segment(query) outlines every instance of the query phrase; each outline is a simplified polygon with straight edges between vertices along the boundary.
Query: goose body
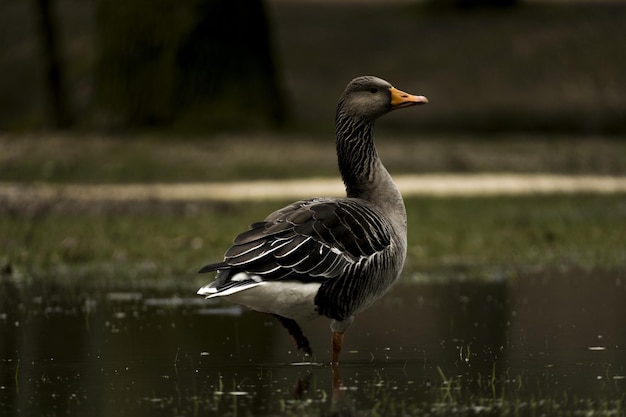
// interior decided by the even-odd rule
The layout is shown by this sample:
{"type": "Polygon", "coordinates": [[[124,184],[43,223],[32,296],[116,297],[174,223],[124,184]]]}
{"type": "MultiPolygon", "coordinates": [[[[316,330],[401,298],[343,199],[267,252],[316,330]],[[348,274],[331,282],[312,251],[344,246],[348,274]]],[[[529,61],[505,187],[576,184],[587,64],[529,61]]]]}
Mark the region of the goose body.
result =
{"type": "Polygon", "coordinates": [[[288,329],[298,347],[311,354],[311,347],[296,321],[324,316],[330,318],[333,335],[333,363],[337,364],[344,333],[353,321],[355,315],[381,298],[400,275],[405,260],[407,227],[405,207],[400,193],[378,156],[373,141],[373,126],[376,119],[394,109],[427,103],[426,97],[406,94],[377,77],[365,76],[356,78],[349,83],[338,103],[336,115],[336,142],[339,169],[346,188],[346,198],[316,198],[295,202],[270,214],[264,221],[251,224],[248,230],[238,235],[226,253],[223,261],[205,266],[200,272],[218,271],[214,281],[198,290],[198,294],[211,298],[222,297],[255,310],[273,315],[288,329]]]}

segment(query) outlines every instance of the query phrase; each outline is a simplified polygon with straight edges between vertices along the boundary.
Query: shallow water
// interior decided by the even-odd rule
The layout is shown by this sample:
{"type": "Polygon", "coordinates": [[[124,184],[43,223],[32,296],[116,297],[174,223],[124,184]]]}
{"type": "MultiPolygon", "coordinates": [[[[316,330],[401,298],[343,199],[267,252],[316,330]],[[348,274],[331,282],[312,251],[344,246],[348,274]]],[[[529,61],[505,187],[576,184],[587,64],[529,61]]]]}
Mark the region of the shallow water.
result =
{"type": "Polygon", "coordinates": [[[358,316],[346,337],[338,374],[329,365],[330,332],[325,318],[302,324],[316,354],[310,358],[296,353],[286,331],[269,316],[243,310],[237,306],[185,296],[181,298],[168,293],[111,292],[100,294],[64,294],[60,291],[45,298],[3,284],[0,311],[0,415],[139,416],[288,415],[561,415],[580,414],[625,415],[626,407],[626,273],[557,273],[529,275],[490,283],[418,283],[397,285],[380,303],[358,316]]]}

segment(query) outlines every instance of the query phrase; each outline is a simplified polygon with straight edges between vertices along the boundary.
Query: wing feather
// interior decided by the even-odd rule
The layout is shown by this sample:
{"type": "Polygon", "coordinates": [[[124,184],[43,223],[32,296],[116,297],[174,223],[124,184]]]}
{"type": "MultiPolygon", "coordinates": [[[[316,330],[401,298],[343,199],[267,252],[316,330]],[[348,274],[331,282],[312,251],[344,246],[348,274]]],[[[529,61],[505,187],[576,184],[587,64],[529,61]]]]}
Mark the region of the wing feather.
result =
{"type": "Polygon", "coordinates": [[[309,247],[305,245],[311,241],[312,236],[302,235],[298,234],[293,237],[287,244],[283,245],[280,249],[275,251],[274,256],[277,258],[285,258],[302,249],[302,250],[308,251],[309,247]]]}
{"type": "Polygon", "coordinates": [[[243,272],[254,279],[267,280],[297,279],[308,282],[313,281],[321,282],[340,277],[348,272],[353,273],[354,266],[363,260],[373,256],[389,247],[391,240],[391,226],[384,215],[375,208],[362,200],[343,198],[335,199],[315,199],[296,202],[273,213],[262,222],[253,223],[248,230],[235,237],[233,244],[226,252],[224,262],[206,266],[201,271],[219,270],[215,281],[212,285],[218,293],[223,288],[232,291],[234,287],[247,288],[242,284],[234,285],[230,282],[238,273],[243,272]]]}

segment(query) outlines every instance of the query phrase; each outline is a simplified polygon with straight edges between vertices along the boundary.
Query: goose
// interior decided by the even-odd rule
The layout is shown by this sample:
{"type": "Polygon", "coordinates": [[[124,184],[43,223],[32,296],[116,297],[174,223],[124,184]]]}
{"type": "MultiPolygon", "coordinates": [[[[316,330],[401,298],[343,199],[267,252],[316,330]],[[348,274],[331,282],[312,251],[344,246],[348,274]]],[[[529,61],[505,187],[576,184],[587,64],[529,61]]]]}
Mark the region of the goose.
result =
{"type": "Polygon", "coordinates": [[[272,213],[262,221],[251,224],[248,229],[235,237],[232,246],[226,251],[223,261],[204,266],[198,273],[217,272],[214,281],[198,290],[198,294],[210,298],[221,297],[227,300],[276,317],[294,339],[296,347],[311,356],[311,345],[297,322],[323,316],[330,318],[332,363],[337,366],[343,342],[343,335],[353,322],[355,315],[370,306],[384,295],[400,275],[406,257],[407,241],[407,221],[404,203],[401,194],[378,156],[373,139],[373,127],[376,119],[393,110],[428,103],[427,97],[409,94],[395,88],[385,80],[372,76],[362,76],[354,79],[348,84],[339,100],[336,110],[336,148],[339,170],[346,189],[346,196],[338,198],[314,198],[295,202],[272,213]]]}

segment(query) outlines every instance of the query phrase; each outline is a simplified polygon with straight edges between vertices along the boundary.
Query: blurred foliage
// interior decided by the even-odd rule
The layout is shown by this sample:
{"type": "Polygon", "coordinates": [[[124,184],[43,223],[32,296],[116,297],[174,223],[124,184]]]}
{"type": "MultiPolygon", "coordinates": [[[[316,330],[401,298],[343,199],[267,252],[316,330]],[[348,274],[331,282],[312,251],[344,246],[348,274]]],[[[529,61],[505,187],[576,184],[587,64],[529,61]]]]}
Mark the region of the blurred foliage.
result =
{"type": "Polygon", "coordinates": [[[132,128],[172,126],[194,130],[215,130],[225,126],[241,128],[276,126],[286,122],[287,116],[284,95],[276,70],[265,8],[262,0],[194,0],[180,3],[174,0],[131,0],[120,3],[112,0],[38,0],[31,2],[0,2],[0,129],[27,130],[42,127],[66,127],[74,122],[82,128],[132,128]]]}
{"type": "Polygon", "coordinates": [[[105,114],[104,125],[114,124],[137,125],[153,125],[165,122],[174,117],[174,109],[173,96],[175,88],[175,58],[179,40],[186,27],[190,26],[190,17],[185,12],[185,7],[177,7],[173,2],[159,1],[136,0],[121,3],[113,1],[101,0],[98,4],[97,22],[98,60],[96,67],[97,102],[99,110],[105,114]]]}
{"type": "MultiPolygon", "coordinates": [[[[360,2],[261,0],[192,0],[188,2],[133,0],[119,4],[110,0],[52,0],[58,31],[58,54],[63,70],[69,114],[81,129],[144,126],[196,132],[278,126],[287,118],[299,129],[332,134],[335,101],[350,78],[366,73],[379,75],[403,89],[428,96],[431,103],[417,112],[399,112],[382,119],[379,125],[408,130],[418,129],[469,131],[546,131],[585,134],[623,134],[626,130],[623,118],[626,108],[626,60],[621,39],[626,11],[624,2],[517,1],[515,7],[489,7],[507,0],[475,0],[470,7],[456,7],[465,1],[433,0],[439,7],[429,7],[429,2],[382,1],[360,2]]],[[[0,4],[0,130],[27,131],[50,125],[51,113],[46,107],[45,66],[33,2],[9,1],[0,4]]]]}
{"type": "Polygon", "coordinates": [[[136,0],[120,3],[113,0],[99,0],[97,20],[99,58],[96,67],[98,117],[103,125],[148,126],[182,123],[203,128],[219,126],[223,124],[240,126],[278,125],[285,121],[284,103],[275,72],[265,12],[261,0],[197,0],[183,3],[173,0],[136,0]]]}
{"type": "Polygon", "coordinates": [[[299,4],[285,1],[274,7],[278,45],[285,62],[283,70],[297,87],[296,117],[308,126],[331,125],[334,103],[346,80],[366,72],[382,76],[401,89],[427,96],[431,103],[414,111],[397,112],[381,119],[377,126],[421,132],[425,129],[466,132],[491,132],[514,131],[623,134],[626,130],[623,119],[626,109],[626,60],[623,50],[622,23],[626,17],[626,2],[570,2],[548,1],[543,2],[521,2],[517,7],[495,8],[480,7],[468,12],[451,7],[432,10],[421,2],[367,2],[356,7],[350,2],[317,2],[303,14],[299,4]],[[323,44],[323,52],[311,58],[315,47],[323,44]],[[316,23],[324,20],[325,26],[320,28],[316,23]]]}
{"type": "Polygon", "coordinates": [[[453,6],[462,9],[469,9],[479,7],[508,7],[516,5],[520,3],[520,0],[429,0],[427,4],[431,7],[449,7],[453,6]]]}

